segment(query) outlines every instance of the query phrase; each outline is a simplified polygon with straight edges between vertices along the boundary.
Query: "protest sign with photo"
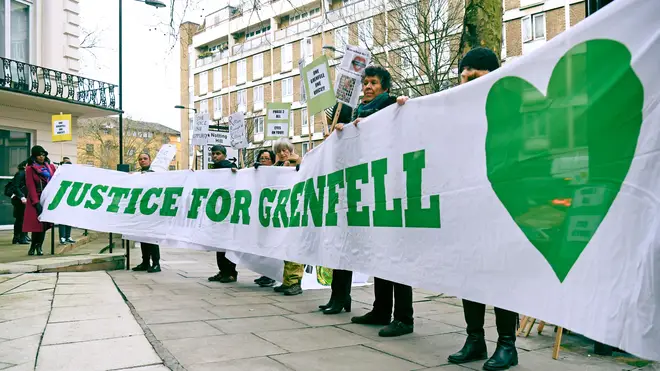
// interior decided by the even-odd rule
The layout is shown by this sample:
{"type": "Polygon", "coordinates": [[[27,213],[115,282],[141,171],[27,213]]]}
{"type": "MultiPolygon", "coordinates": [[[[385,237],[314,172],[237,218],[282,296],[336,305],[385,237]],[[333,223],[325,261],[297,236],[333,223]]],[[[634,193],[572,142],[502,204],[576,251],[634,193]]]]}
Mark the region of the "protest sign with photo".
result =
{"type": "Polygon", "coordinates": [[[283,137],[288,137],[289,133],[290,118],[291,112],[291,103],[268,103],[267,107],[265,140],[271,140],[283,137]]]}
{"type": "Polygon", "coordinates": [[[341,61],[339,68],[360,75],[364,74],[364,71],[371,61],[371,53],[367,49],[352,45],[346,45],[346,49],[341,61]]]}

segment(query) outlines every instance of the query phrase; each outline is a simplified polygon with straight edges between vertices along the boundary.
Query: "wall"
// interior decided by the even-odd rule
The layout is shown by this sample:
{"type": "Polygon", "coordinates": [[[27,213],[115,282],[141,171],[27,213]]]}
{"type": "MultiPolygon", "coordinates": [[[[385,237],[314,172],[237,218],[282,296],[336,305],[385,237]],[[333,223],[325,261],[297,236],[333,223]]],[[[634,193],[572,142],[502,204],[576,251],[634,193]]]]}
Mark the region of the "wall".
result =
{"type": "Polygon", "coordinates": [[[41,58],[33,62],[38,65],[68,73],[78,74],[80,70],[80,60],[79,41],[80,33],[79,0],[48,0],[37,2],[37,13],[36,22],[41,22],[37,26],[39,39],[37,43],[41,58]]]}

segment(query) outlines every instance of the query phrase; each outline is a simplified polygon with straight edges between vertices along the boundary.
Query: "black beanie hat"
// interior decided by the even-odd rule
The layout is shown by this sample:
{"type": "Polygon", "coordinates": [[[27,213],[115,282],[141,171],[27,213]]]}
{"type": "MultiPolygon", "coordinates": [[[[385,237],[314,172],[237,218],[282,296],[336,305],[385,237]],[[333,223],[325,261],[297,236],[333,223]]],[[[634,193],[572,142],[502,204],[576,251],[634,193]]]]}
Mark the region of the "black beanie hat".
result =
{"type": "Polygon", "coordinates": [[[36,145],[32,147],[31,152],[31,156],[34,157],[44,154],[44,156],[48,156],[48,153],[42,146],[36,145]]]}
{"type": "Polygon", "coordinates": [[[226,148],[225,146],[221,145],[215,145],[211,148],[211,152],[220,152],[224,154],[226,156],[227,153],[226,148]]]}
{"type": "Polygon", "coordinates": [[[462,59],[459,65],[459,74],[467,67],[477,70],[486,70],[491,72],[499,68],[499,60],[493,51],[487,48],[482,47],[478,47],[470,50],[462,59]]]}

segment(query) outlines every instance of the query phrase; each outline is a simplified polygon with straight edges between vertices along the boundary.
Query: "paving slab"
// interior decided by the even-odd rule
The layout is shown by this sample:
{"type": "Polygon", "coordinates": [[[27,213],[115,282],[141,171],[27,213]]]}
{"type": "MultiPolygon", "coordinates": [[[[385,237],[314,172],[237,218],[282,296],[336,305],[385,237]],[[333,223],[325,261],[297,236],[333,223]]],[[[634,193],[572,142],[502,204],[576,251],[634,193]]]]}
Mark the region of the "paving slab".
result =
{"type": "Polygon", "coordinates": [[[0,322],[15,320],[28,317],[43,315],[47,316],[50,312],[50,303],[45,301],[43,305],[37,305],[33,307],[27,308],[21,308],[1,307],[6,309],[0,309],[0,322]]]}
{"type": "Polygon", "coordinates": [[[168,340],[161,342],[168,350],[184,367],[189,368],[190,365],[204,363],[218,362],[236,359],[259,357],[285,353],[285,350],[252,334],[233,334],[228,335],[172,340],[168,340]]]}
{"type": "Polygon", "coordinates": [[[59,370],[66,371],[72,370],[99,371],[151,365],[161,363],[161,360],[153,349],[151,345],[144,336],[129,337],[73,343],[41,346],[36,370],[53,371],[59,370]]]}
{"type": "Polygon", "coordinates": [[[249,333],[303,328],[308,327],[301,323],[282,316],[268,316],[266,317],[259,317],[232,319],[228,319],[207,321],[208,324],[218,329],[227,334],[245,333],[249,333]]]}
{"type": "Polygon", "coordinates": [[[249,305],[237,306],[222,306],[209,308],[208,311],[216,315],[218,319],[253,317],[272,316],[287,314],[292,314],[291,312],[271,304],[247,304],[249,305]]]}
{"type": "Polygon", "coordinates": [[[140,315],[147,325],[169,323],[188,322],[208,320],[218,319],[219,317],[205,309],[199,308],[182,308],[184,309],[161,310],[140,312],[140,315]]]}
{"type": "Polygon", "coordinates": [[[95,305],[72,307],[67,307],[53,308],[50,316],[49,323],[77,321],[114,318],[123,317],[133,317],[128,307],[124,304],[111,306],[103,305],[95,305]]]}
{"type": "Polygon", "coordinates": [[[205,297],[201,299],[215,306],[230,306],[241,305],[264,304],[270,304],[279,303],[266,296],[257,296],[239,297],[235,297],[228,295],[221,296],[215,295],[212,297],[205,297]]]}
{"type": "Polygon", "coordinates": [[[284,330],[264,332],[258,332],[256,335],[290,352],[297,352],[357,345],[370,342],[370,340],[347,331],[333,327],[322,327],[318,328],[309,328],[290,330],[284,330]]]}
{"type": "Polygon", "coordinates": [[[352,312],[348,312],[342,311],[341,313],[333,315],[326,315],[318,311],[313,313],[309,313],[289,315],[286,317],[310,326],[328,326],[346,324],[351,323],[351,318],[355,316],[360,316],[365,314],[370,311],[370,308],[363,307],[356,307],[352,308],[352,312]]]}
{"type": "Polygon", "coordinates": [[[165,340],[202,337],[215,336],[224,334],[224,332],[213,326],[203,321],[195,321],[191,322],[174,323],[160,324],[154,324],[148,327],[157,339],[162,341],[165,340]]]}
{"type": "MultiPolygon", "coordinates": [[[[414,332],[411,334],[405,335],[405,338],[421,337],[459,332],[464,332],[464,329],[443,323],[423,318],[415,318],[415,325],[414,332]]],[[[337,327],[378,342],[393,341],[400,340],[400,337],[383,338],[378,336],[378,332],[384,326],[374,325],[352,324],[341,325],[337,327]]]]}
{"type": "Polygon", "coordinates": [[[132,336],[137,335],[143,335],[142,329],[139,325],[133,318],[122,317],[117,318],[89,320],[81,321],[54,323],[49,323],[46,328],[42,342],[42,345],[46,345],[70,343],[132,336]]]}
{"type": "Polygon", "coordinates": [[[84,306],[92,304],[97,305],[113,306],[114,305],[124,305],[124,299],[118,294],[113,295],[103,294],[67,294],[65,295],[55,295],[53,302],[53,308],[70,307],[84,306]]]}
{"type": "Polygon", "coordinates": [[[116,287],[108,285],[88,284],[70,284],[68,285],[58,285],[55,290],[55,295],[78,294],[105,294],[111,292],[117,292],[116,287]]]}
{"type": "Polygon", "coordinates": [[[36,315],[13,320],[6,321],[0,323],[0,333],[3,338],[8,339],[16,339],[26,337],[32,335],[40,335],[43,333],[48,317],[48,312],[36,315]]]}
{"type": "Polygon", "coordinates": [[[10,363],[16,365],[29,364],[31,370],[33,368],[41,337],[41,334],[37,335],[29,336],[17,339],[5,341],[0,343],[0,359],[3,362],[10,363]]]}
{"type": "Polygon", "coordinates": [[[350,371],[358,369],[361,371],[379,371],[384,370],[393,371],[416,370],[424,367],[423,366],[404,360],[386,354],[372,349],[360,346],[352,346],[350,347],[345,347],[303,352],[299,352],[283,355],[273,356],[272,358],[280,362],[291,369],[298,371],[350,371]]]}
{"type": "Polygon", "coordinates": [[[284,366],[278,362],[267,357],[256,357],[258,358],[243,359],[221,362],[216,362],[200,364],[194,364],[187,367],[187,371],[247,371],[245,370],[254,371],[291,371],[291,369],[284,366]]]}
{"type": "Polygon", "coordinates": [[[170,371],[170,368],[167,367],[161,364],[157,365],[154,365],[139,367],[126,368],[118,370],[114,370],[116,371],[120,371],[124,370],[129,371],[170,371]]]}
{"type": "MultiPolygon", "coordinates": [[[[458,312],[448,313],[443,313],[439,314],[435,313],[420,315],[418,316],[425,318],[444,323],[454,326],[462,328],[466,327],[463,311],[458,312]]],[[[487,312],[485,316],[484,328],[493,327],[495,326],[495,315],[487,312]]]]}

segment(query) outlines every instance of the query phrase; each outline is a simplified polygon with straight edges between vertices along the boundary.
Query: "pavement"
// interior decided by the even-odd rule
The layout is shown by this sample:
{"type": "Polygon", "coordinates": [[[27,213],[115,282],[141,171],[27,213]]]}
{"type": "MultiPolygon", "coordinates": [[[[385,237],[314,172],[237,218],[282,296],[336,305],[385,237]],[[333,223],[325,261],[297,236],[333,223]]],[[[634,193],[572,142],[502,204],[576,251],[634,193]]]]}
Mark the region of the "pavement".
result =
{"type": "MultiPolygon", "coordinates": [[[[461,348],[465,339],[463,314],[460,299],[422,290],[414,290],[415,333],[397,338],[378,338],[379,327],[350,324],[351,316],[363,314],[370,310],[373,299],[373,287],[352,288],[353,312],[325,316],[316,308],[327,301],[330,290],[309,290],[298,296],[286,297],[254,284],[255,273],[239,269],[239,281],[231,284],[208,282],[207,277],[217,273],[214,253],[189,250],[161,249],[163,271],[155,274],[127,271],[0,275],[0,370],[132,370],[136,371],[179,370],[199,371],[210,370],[305,370],[419,370],[456,371],[481,370],[482,361],[460,366],[447,364],[447,356],[461,348]]],[[[592,342],[576,334],[564,335],[559,360],[551,358],[555,326],[547,326],[541,335],[535,331],[527,338],[517,340],[520,363],[513,371],[644,370],[660,370],[655,364],[619,352],[612,358],[591,355],[592,342]]],[[[497,336],[492,308],[486,314],[486,330],[489,352],[494,350],[497,336]]],[[[139,254],[132,253],[133,266],[139,262],[139,254]]]]}

